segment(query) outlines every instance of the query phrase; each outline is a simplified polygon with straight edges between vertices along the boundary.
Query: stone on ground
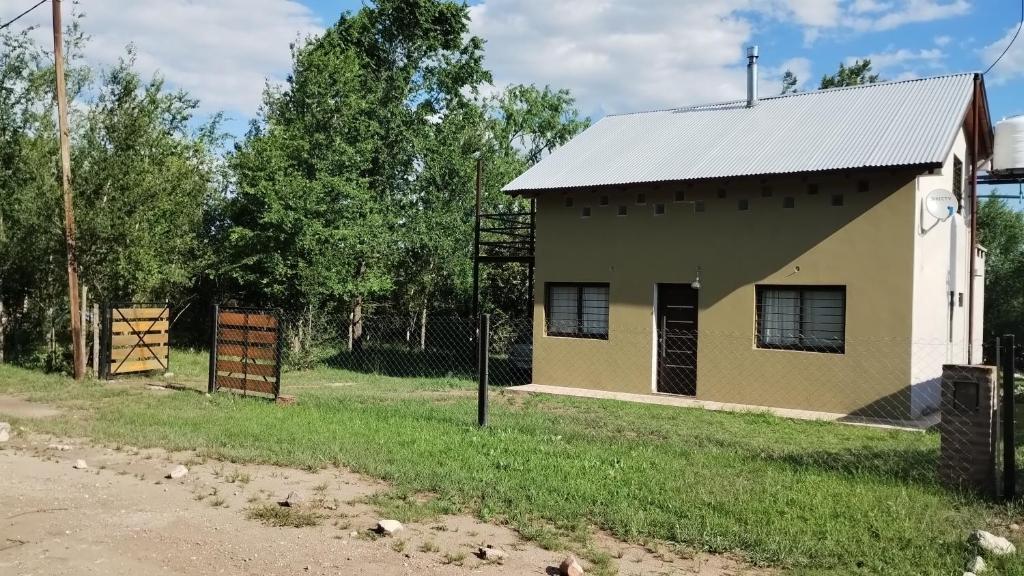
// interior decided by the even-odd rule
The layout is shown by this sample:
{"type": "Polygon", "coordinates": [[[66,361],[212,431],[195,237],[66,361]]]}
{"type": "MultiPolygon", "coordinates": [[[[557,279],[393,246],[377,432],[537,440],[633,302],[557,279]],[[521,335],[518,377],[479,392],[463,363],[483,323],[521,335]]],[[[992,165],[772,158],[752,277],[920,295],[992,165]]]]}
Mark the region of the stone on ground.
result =
{"type": "Polygon", "coordinates": [[[484,560],[494,562],[500,562],[504,560],[507,554],[502,550],[491,545],[488,546],[479,548],[478,557],[484,560]]]}
{"type": "Polygon", "coordinates": [[[11,428],[10,424],[6,422],[0,422],[0,442],[5,442],[9,441],[11,428]]]}
{"type": "Polygon", "coordinates": [[[88,469],[88,466],[85,460],[79,459],[74,463],[73,468],[81,470],[86,469],[88,469]]]}
{"type": "Polygon", "coordinates": [[[584,576],[585,574],[583,569],[576,557],[572,555],[563,560],[559,567],[559,574],[562,576],[584,576]]]}
{"type": "Polygon", "coordinates": [[[988,568],[984,560],[981,556],[975,556],[973,560],[969,561],[967,567],[967,571],[970,573],[979,574],[983,572],[988,568]]]}
{"type": "Polygon", "coordinates": [[[188,475],[189,472],[186,466],[178,465],[169,471],[165,478],[167,478],[175,480],[183,478],[188,475]]]}
{"type": "Polygon", "coordinates": [[[376,529],[379,533],[386,535],[392,535],[404,529],[403,525],[398,520],[384,519],[379,521],[378,521],[376,529]]]}
{"type": "Polygon", "coordinates": [[[293,491],[288,494],[284,499],[278,502],[279,506],[286,507],[296,507],[302,504],[302,497],[297,493],[293,491]]]}
{"type": "Polygon", "coordinates": [[[1014,554],[1016,550],[1015,546],[1005,538],[997,536],[982,530],[975,530],[969,537],[969,543],[978,547],[983,551],[996,556],[1000,556],[1014,554]]]}

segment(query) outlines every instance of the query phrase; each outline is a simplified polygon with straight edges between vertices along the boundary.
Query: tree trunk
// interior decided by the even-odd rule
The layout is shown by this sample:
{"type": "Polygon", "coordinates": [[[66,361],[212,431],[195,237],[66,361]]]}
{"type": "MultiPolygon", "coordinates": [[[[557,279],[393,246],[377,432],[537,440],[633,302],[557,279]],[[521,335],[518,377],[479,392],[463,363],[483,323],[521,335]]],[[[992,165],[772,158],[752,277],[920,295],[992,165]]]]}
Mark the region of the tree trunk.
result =
{"type": "MultiPolygon", "coordinates": [[[[362,350],[364,329],[363,322],[363,306],[364,302],[363,297],[360,293],[355,300],[352,315],[350,345],[350,349],[357,351],[362,350]]],[[[360,261],[357,268],[356,277],[356,284],[358,285],[366,271],[366,266],[365,261],[360,261]]]]}
{"type": "Polygon", "coordinates": [[[92,308],[92,333],[93,337],[92,348],[92,373],[94,378],[99,378],[100,351],[100,326],[101,322],[100,313],[100,308],[98,303],[94,301],[92,308]]]}
{"type": "Polygon", "coordinates": [[[7,321],[6,313],[2,298],[0,298],[0,364],[4,363],[5,340],[7,321]]]}
{"type": "MultiPolygon", "coordinates": [[[[87,354],[87,344],[88,332],[87,328],[88,308],[88,290],[84,282],[81,286],[80,315],[81,337],[79,340],[79,348],[76,352],[82,363],[82,371],[84,376],[87,354]]],[[[76,313],[73,310],[72,314],[76,313]]]]}
{"type": "Polygon", "coordinates": [[[421,310],[420,327],[420,350],[425,352],[426,346],[427,318],[427,309],[425,303],[421,310]]]}

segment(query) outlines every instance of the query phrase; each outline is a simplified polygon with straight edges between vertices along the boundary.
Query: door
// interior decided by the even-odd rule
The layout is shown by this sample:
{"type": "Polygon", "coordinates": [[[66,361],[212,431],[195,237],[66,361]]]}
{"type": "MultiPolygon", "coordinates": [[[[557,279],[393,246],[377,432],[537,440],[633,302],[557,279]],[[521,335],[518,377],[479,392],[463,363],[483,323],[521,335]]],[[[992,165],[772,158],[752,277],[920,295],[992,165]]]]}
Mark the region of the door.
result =
{"type": "Polygon", "coordinates": [[[659,284],[657,288],[657,377],[656,386],[658,392],[690,396],[696,396],[697,375],[698,313],[698,291],[687,284],[659,284]]]}

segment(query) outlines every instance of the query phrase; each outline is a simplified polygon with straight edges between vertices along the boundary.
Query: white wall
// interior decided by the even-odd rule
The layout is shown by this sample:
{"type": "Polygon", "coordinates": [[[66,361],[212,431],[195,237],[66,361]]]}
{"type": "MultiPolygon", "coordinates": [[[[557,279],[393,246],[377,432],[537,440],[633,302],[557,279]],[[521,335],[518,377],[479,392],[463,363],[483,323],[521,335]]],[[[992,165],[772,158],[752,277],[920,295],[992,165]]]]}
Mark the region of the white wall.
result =
{"type": "MultiPolygon", "coordinates": [[[[941,397],[940,381],[943,363],[966,364],[968,360],[968,323],[970,260],[970,212],[966,137],[961,129],[943,167],[917,177],[917,200],[915,208],[914,284],[911,375],[912,381],[911,408],[914,415],[925,414],[938,409],[941,397]],[[924,210],[923,201],[929,192],[938,188],[953,191],[954,156],[963,162],[962,178],[963,210],[946,221],[937,220],[924,210]],[[953,299],[952,318],[950,307],[950,291],[953,299]]],[[[981,311],[979,307],[976,311],[976,338],[980,339],[981,311]]],[[[974,361],[980,362],[980,355],[974,361]]],[[[980,340],[977,347],[980,352],[980,340]]]]}

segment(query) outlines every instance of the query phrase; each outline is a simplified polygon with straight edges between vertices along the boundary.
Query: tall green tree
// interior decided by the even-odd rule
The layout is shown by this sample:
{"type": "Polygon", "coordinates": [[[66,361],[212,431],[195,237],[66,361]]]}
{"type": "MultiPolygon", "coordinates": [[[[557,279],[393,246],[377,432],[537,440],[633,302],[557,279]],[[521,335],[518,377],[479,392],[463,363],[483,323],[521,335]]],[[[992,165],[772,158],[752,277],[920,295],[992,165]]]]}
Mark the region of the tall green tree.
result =
{"type": "Polygon", "coordinates": [[[1018,339],[1024,339],[1024,251],[1024,213],[1014,209],[1002,200],[993,198],[984,200],[979,204],[978,223],[978,241],[987,251],[985,270],[985,298],[984,313],[985,335],[986,340],[1004,334],[1015,334],[1018,339]]]}
{"type": "Polygon", "coordinates": [[[797,88],[799,81],[796,75],[790,70],[786,70],[783,75],[782,80],[782,87],[781,94],[794,93],[798,91],[797,88]]]}
{"type": "Polygon", "coordinates": [[[468,34],[468,11],[464,5],[442,0],[380,0],[354,14],[345,14],[322,35],[293,50],[293,71],[283,90],[266,92],[264,114],[229,159],[235,175],[235,190],[227,208],[229,230],[224,241],[228,257],[224,270],[243,294],[252,300],[310,308],[343,303],[359,314],[364,299],[382,297],[391,291],[403,238],[400,229],[418,200],[415,182],[430,133],[449,116],[459,115],[477,86],[490,78],[482,66],[482,40],[468,34]]]}
{"type": "Polygon", "coordinates": [[[848,66],[841,62],[836,73],[829,75],[823,75],[818,89],[823,89],[839,87],[852,86],[873,83],[881,81],[879,74],[872,73],[872,64],[870,59],[857,60],[848,66]]]}

